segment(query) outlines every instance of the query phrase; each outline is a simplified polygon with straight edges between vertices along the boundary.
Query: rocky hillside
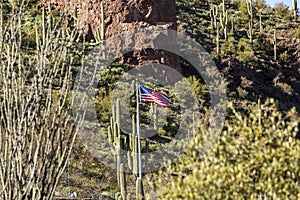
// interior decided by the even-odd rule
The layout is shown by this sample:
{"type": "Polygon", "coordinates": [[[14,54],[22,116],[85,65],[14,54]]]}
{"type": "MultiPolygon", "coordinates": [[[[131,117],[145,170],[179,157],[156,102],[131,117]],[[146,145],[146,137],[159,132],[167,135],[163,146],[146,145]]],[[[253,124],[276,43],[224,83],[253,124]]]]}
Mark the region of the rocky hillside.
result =
{"type": "MultiPolygon", "coordinates": [[[[300,103],[300,26],[300,20],[296,0],[292,0],[293,6],[292,11],[281,2],[271,8],[262,0],[87,0],[83,1],[41,0],[25,1],[1,1],[0,8],[0,161],[0,199],[50,199],[54,197],[66,197],[76,191],[77,196],[95,199],[293,199],[300,199],[300,103]],[[128,71],[147,64],[151,67],[157,64],[168,65],[179,71],[184,77],[173,86],[156,83],[150,76],[143,84],[147,87],[161,92],[170,99],[170,107],[166,108],[147,102],[140,102],[140,126],[148,131],[142,139],[141,149],[146,155],[142,167],[151,170],[165,164],[159,171],[145,173],[142,179],[138,178],[138,137],[136,133],[136,94],[128,71]],[[125,31],[136,29],[140,30],[146,26],[154,30],[176,30],[185,33],[204,47],[222,75],[224,81],[214,81],[210,88],[193,65],[183,58],[165,51],[151,48],[159,43],[167,44],[176,50],[178,46],[175,38],[162,33],[160,38],[136,34],[124,40],[117,36],[125,31]],[[213,106],[212,98],[221,96],[208,89],[223,86],[227,88],[226,101],[220,106],[213,106]],[[120,52],[133,42],[138,47],[118,56],[113,56],[114,61],[104,66],[103,59],[108,60],[111,51],[120,52]],[[128,174],[109,168],[109,164],[130,170],[128,174]],[[94,51],[101,44],[104,51],[98,60],[99,53],[94,51]],[[216,119],[222,127],[214,128],[215,123],[210,119],[216,119]],[[100,66],[100,75],[97,70],[89,71],[95,66],[100,66]],[[143,43],[149,43],[148,48],[140,48],[143,43]],[[216,115],[214,108],[223,112],[216,115]],[[83,110],[86,119],[80,118],[83,110]],[[191,94],[193,99],[185,98],[191,94]],[[103,163],[103,156],[108,163],[103,163]],[[75,116],[74,111],[81,114],[75,116]],[[78,76],[82,71],[84,75],[78,76]]],[[[205,70],[210,77],[216,75],[217,70],[205,70]]],[[[157,70],[153,75],[164,76],[168,73],[157,70]]]]}
{"type": "MultiPolygon", "coordinates": [[[[279,110],[284,113],[294,106],[299,113],[300,89],[300,45],[299,41],[300,35],[299,22],[293,20],[292,14],[282,3],[273,8],[266,6],[263,1],[255,1],[253,8],[254,17],[251,30],[248,25],[252,15],[248,13],[246,1],[214,1],[187,1],[183,0],[171,1],[142,0],[138,1],[108,0],[103,3],[104,7],[105,34],[106,38],[112,37],[125,30],[159,25],[164,27],[185,32],[205,47],[214,59],[219,69],[227,80],[228,96],[229,100],[234,102],[237,108],[241,109],[246,105],[255,105],[259,100],[263,101],[269,98],[275,99],[279,106],[279,110]],[[221,24],[227,22],[226,26],[221,24]],[[215,22],[219,26],[214,26],[215,22]],[[226,16],[226,20],[222,18],[226,16]]],[[[71,159],[69,172],[66,172],[57,191],[57,195],[64,195],[71,191],[76,191],[83,197],[94,197],[104,193],[113,193],[118,191],[115,175],[115,171],[105,167],[91,156],[78,141],[78,145],[75,149],[71,159]]],[[[165,52],[149,50],[134,50],[118,60],[120,65],[125,63],[133,65],[144,64],[148,62],[167,64],[181,70],[186,76],[199,75],[195,73],[190,65],[176,56],[165,52]],[[161,62],[165,59],[169,62],[161,62]]],[[[97,29],[101,29],[101,7],[98,1],[91,1],[89,5],[83,6],[78,3],[76,5],[79,20],[84,21],[89,14],[86,30],[88,40],[95,40],[97,29]]],[[[129,179],[129,192],[134,193],[135,185],[134,181],[129,179]]],[[[66,7],[67,12],[74,16],[72,9],[74,5],[71,4],[66,7]]],[[[58,6],[65,6],[59,1],[55,1],[58,6]]],[[[152,180],[150,173],[146,179],[152,180]]]]}
{"type": "MultiPolygon", "coordinates": [[[[177,30],[176,13],[175,1],[143,0],[138,1],[134,0],[109,0],[101,2],[97,0],[70,2],[66,3],[65,1],[57,0],[46,1],[47,4],[49,2],[58,9],[62,10],[69,15],[70,18],[76,17],[78,20],[78,25],[83,27],[88,41],[94,41],[101,37],[106,38],[117,36],[119,34],[123,31],[136,29],[146,27],[159,27],[163,29],[170,29],[177,30]],[[104,28],[104,36],[101,35],[104,28]],[[103,11],[101,10],[101,6],[103,6],[103,11]]],[[[179,57],[168,52],[157,50],[137,49],[127,53],[122,57],[117,59],[119,64],[128,64],[134,66],[149,63],[157,63],[172,66],[176,69],[180,69],[179,61],[179,57]]],[[[131,43],[131,41],[123,41],[126,43],[119,46],[115,44],[109,45],[107,47],[113,46],[115,52],[131,43]]],[[[144,41],[146,38],[135,38],[136,41],[144,41]]],[[[155,37],[153,40],[148,43],[155,43],[155,37]]],[[[176,43],[176,41],[168,41],[171,42],[176,43]]]]}

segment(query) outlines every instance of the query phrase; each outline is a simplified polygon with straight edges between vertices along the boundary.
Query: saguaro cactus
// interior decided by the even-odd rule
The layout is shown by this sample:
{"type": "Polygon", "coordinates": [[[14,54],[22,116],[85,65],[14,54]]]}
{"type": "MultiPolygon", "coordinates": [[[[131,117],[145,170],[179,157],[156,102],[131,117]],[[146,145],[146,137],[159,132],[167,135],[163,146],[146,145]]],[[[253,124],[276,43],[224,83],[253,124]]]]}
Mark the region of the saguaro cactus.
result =
{"type": "Polygon", "coordinates": [[[120,101],[121,100],[117,99],[116,108],[116,121],[119,126],[121,126],[121,113],[120,108],[121,110],[120,105],[120,101]]]}
{"type": "Polygon", "coordinates": [[[247,5],[247,9],[250,20],[249,21],[249,28],[247,32],[249,38],[249,42],[252,47],[253,41],[253,26],[254,22],[253,11],[253,0],[246,0],[247,5]]]}
{"type": "MultiPolygon", "coordinates": [[[[125,156],[128,158],[127,162],[128,168],[132,170],[134,177],[137,177],[136,184],[136,199],[144,199],[144,194],[142,180],[138,175],[139,168],[138,149],[138,139],[136,131],[137,131],[136,123],[136,119],[135,115],[132,115],[132,134],[128,135],[122,134],[120,126],[121,121],[120,117],[121,113],[120,101],[121,100],[117,99],[116,104],[112,106],[112,116],[110,119],[110,125],[107,130],[108,132],[108,137],[109,141],[113,144],[111,149],[114,155],[114,159],[117,171],[117,178],[118,184],[120,191],[115,196],[116,199],[129,199],[126,189],[126,181],[125,166],[123,158],[125,156]],[[122,149],[128,150],[126,155],[123,155],[122,149]]],[[[157,119],[157,111],[155,106],[153,110],[155,111],[154,118],[157,119]]],[[[145,145],[145,149],[148,150],[149,146],[147,139],[145,145]]],[[[148,165],[147,164],[147,159],[145,158],[144,166],[148,165]]]]}
{"type": "Polygon", "coordinates": [[[132,156],[130,151],[128,151],[127,154],[128,167],[131,171],[133,168],[133,163],[132,156]]]}
{"type": "Polygon", "coordinates": [[[120,183],[121,195],[123,200],[126,200],[127,195],[126,184],[126,175],[124,170],[124,166],[123,163],[121,163],[120,168],[120,183]]]}
{"type": "Polygon", "coordinates": [[[136,183],[136,199],[138,200],[142,200],[144,199],[144,195],[143,186],[142,180],[141,178],[137,178],[136,183]]]}
{"type": "Polygon", "coordinates": [[[274,51],[274,60],[277,60],[277,44],[276,33],[276,29],[274,29],[273,39],[274,51]]]}
{"type": "Polygon", "coordinates": [[[3,40],[2,36],[3,38],[3,1],[0,1],[1,5],[0,3],[0,51],[2,51],[2,46],[3,40]]]}
{"type": "Polygon", "coordinates": [[[234,25],[235,19],[233,15],[231,18],[231,34],[234,35],[234,28],[235,30],[234,25]]]}
{"type": "Polygon", "coordinates": [[[101,39],[100,37],[101,41],[105,40],[105,22],[104,17],[105,19],[104,12],[104,8],[103,3],[102,1],[100,7],[101,5],[101,39]]]}
{"type": "Polygon", "coordinates": [[[134,173],[137,177],[138,171],[138,165],[139,167],[138,162],[138,137],[136,136],[134,136],[133,147],[132,157],[133,159],[133,175],[134,173]]]}
{"type": "Polygon", "coordinates": [[[100,7],[101,12],[100,16],[99,23],[100,28],[97,28],[94,34],[95,41],[94,45],[100,44],[101,42],[105,40],[105,30],[104,9],[103,2],[101,2],[100,7]]]}
{"type": "Polygon", "coordinates": [[[297,21],[297,15],[298,9],[297,4],[297,0],[293,0],[292,3],[292,8],[294,17],[294,21],[297,21]]]}
{"type": "Polygon", "coordinates": [[[211,26],[213,30],[214,28],[214,11],[212,7],[210,10],[211,26]]]}
{"type": "Polygon", "coordinates": [[[222,14],[220,14],[220,22],[224,32],[224,37],[226,41],[228,38],[228,11],[226,9],[225,0],[223,0],[222,7],[222,14]]]}
{"type": "Polygon", "coordinates": [[[153,120],[153,125],[154,131],[157,131],[158,129],[158,117],[157,104],[151,104],[152,109],[153,113],[152,112],[153,120]]]}
{"type": "Polygon", "coordinates": [[[120,102],[118,98],[117,103],[117,105],[112,105],[112,115],[113,115],[110,120],[110,125],[108,128],[108,137],[109,141],[113,144],[111,151],[113,152],[114,157],[114,161],[117,171],[117,178],[118,184],[120,187],[120,166],[122,162],[121,157],[122,159],[121,151],[122,147],[123,149],[125,145],[124,143],[125,139],[123,138],[122,138],[120,126],[120,102]]]}
{"type": "Polygon", "coordinates": [[[218,15],[218,6],[215,5],[211,7],[210,12],[211,21],[211,25],[213,29],[216,29],[217,23],[218,19],[217,21],[218,15]]]}
{"type": "Polygon", "coordinates": [[[260,11],[259,14],[259,18],[260,32],[261,37],[263,33],[262,17],[262,11],[260,11]]]}
{"type": "Polygon", "coordinates": [[[219,24],[218,22],[216,27],[218,28],[216,28],[217,32],[216,44],[217,48],[217,54],[219,57],[220,53],[220,37],[219,28],[219,24]]]}
{"type": "Polygon", "coordinates": [[[120,182],[120,173],[121,157],[121,150],[120,146],[116,146],[115,148],[117,157],[115,158],[117,159],[116,162],[117,167],[116,165],[117,171],[117,180],[119,187],[121,183],[120,182]]]}
{"type": "Polygon", "coordinates": [[[113,137],[110,125],[108,128],[108,139],[110,143],[113,143],[113,137]]]}

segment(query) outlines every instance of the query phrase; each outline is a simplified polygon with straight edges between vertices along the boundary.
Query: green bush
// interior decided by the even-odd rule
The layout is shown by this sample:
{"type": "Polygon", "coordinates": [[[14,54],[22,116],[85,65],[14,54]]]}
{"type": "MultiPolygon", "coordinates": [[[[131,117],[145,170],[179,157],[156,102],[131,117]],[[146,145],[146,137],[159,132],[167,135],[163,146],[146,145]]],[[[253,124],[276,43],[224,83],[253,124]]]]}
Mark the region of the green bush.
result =
{"type": "Polygon", "coordinates": [[[255,56],[254,53],[254,52],[249,43],[247,39],[243,38],[239,40],[238,45],[238,57],[240,61],[245,62],[249,62],[253,60],[255,56]]]}
{"type": "Polygon", "coordinates": [[[228,110],[231,116],[226,122],[224,129],[218,142],[207,156],[201,158],[201,152],[202,142],[204,138],[204,132],[195,138],[194,142],[184,156],[180,157],[177,162],[160,173],[157,183],[160,189],[158,193],[159,197],[163,199],[300,199],[300,142],[294,138],[298,130],[298,125],[299,119],[294,108],[285,114],[278,111],[276,103],[272,100],[268,100],[262,105],[255,105],[237,112],[233,106],[229,106],[228,110]]]}
{"type": "Polygon", "coordinates": [[[237,44],[236,44],[237,42],[233,36],[229,36],[228,40],[224,42],[224,43],[221,48],[221,54],[227,56],[235,56],[236,54],[237,44]]]}
{"type": "Polygon", "coordinates": [[[298,28],[293,31],[293,34],[295,38],[300,39],[300,25],[298,28]]]}

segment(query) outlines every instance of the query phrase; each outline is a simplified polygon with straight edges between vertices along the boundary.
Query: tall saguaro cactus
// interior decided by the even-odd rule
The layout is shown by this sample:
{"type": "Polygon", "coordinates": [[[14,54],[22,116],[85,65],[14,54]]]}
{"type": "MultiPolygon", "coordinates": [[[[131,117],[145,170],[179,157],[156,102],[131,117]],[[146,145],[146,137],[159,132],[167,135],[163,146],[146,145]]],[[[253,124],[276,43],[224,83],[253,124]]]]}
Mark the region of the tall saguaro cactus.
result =
{"type": "Polygon", "coordinates": [[[125,200],[127,197],[126,180],[126,176],[123,163],[121,163],[120,168],[120,186],[122,199],[125,200]]]}
{"type": "Polygon", "coordinates": [[[297,17],[298,9],[297,4],[297,0],[293,0],[292,3],[292,7],[294,19],[294,21],[297,21],[297,17]]]}
{"type": "MultiPolygon", "coordinates": [[[[0,3],[0,52],[2,51],[2,47],[3,35],[3,0],[1,0],[0,3]]],[[[3,54],[0,54],[0,58],[1,56],[3,54]]]]}
{"type": "Polygon", "coordinates": [[[225,0],[223,0],[222,5],[222,14],[220,14],[220,22],[223,29],[225,41],[226,40],[228,39],[228,11],[226,9],[225,0]]]}
{"type": "Polygon", "coordinates": [[[105,20],[104,9],[103,2],[100,3],[100,8],[101,12],[100,15],[99,24],[100,28],[97,28],[94,34],[95,41],[94,45],[100,44],[101,42],[105,40],[105,22],[104,18],[105,20]]]}
{"type": "Polygon", "coordinates": [[[124,141],[121,137],[120,123],[119,125],[118,120],[119,118],[120,120],[120,113],[119,100],[117,100],[117,105],[112,105],[112,115],[113,115],[110,120],[110,125],[108,128],[108,138],[112,145],[111,151],[113,152],[114,157],[114,161],[117,171],[117,176],[118,184],[120,187],[120,175],[121,155],[121,150],[124,145],[123,143],[124,141]]]}
{"type": "Polygon", "coordinates": [[[260,32],[260,36],[262,36],[263,32],[262,18],[262,11],[260,11],[259,14],[259,22],[260,32]]]}
{"type": "Polygon", "coordinates": [[[276,29],[274,29],[273,38],[274,52],[274,60],[277,60],[277,42],[276,33],[276,29]]]}
{"type": "Polygon", "coordinates": [[[136,199],[139,200],[143,200],[144,198],[144,196],[143,183],[141,178],[137,178],[136,183],[136,199]]]}
{"type": "Polygon", "coordinates": [[[138,172],[139,163],[138,156],[138,139],[136,131],[136,118],[134,114],[132,117],[132,132],[129,136],[122,133],[120,125],[121,121],[121,110],[120,101],[121,100],[117,99],[116,104],[112,105],[112,116],[110,120],[110,125],[107,130],[108,130],[108,137],[109,141],[113,144],[111,149],[114,155],[114,161],[116,166],[117,172],[117,178],[118,184],[120,191],[114,196],[118,199],[123,199],[121,200],[130,199],[128,197],[127,190],[125,168],[125,164],[127,164],[128,168],[132,170],[134,177],[137,177],[136,188],[136,192],[137,196],[136,199],[144,199],[144,194],[143,190],[142,181],[138,176],[137,178],[138,172]],[[126,155],[122,155],[122,150],[127,150],[126,155]],[[127,156],[127,163],[124,162],[124,157],[127,156]]]}
{"type": "Polygon", "coordinates": [[[254,23],[253,8],[253,0],[246,0],[248,14],[249,16],[249,28],[247,32],[249,38],[249,42],[252,47],[253,41],[253,27],[254,23]]]}
{"type": "Polygon", "coordinates": [[[220,35],[219,28],[219,24],[218,22],[216,27],[217,33],[216,42],[217,50],[217,54],[219,57],[220,53],[220,35]]]}
{"type": "Polygon", "coordinates": [[[153,121],[153,127],[154,131],[157,131],[158,129],[158,115],[157,104],[152,103],[151,106],[153,121]]]}
{"type": "Polygon", "coordinates": [[[218,12],[218,6],[214,5],[210,10],[211,24],[213,29],[215,30],[217,26],[218,12]]]}
{"type": "Polygon", "coordinates": [[[104,9],[103,2],[101,2],[101,39],[102,41],[105,40],[105,21],[104,18],[105,20],[104,9]]]}
{"type": "Polygon", "coordinates": [[[231,34],[234,35],[235,27],[234,28],[235,20],[234,16],[232,16],[231,19],[231,34]]]}

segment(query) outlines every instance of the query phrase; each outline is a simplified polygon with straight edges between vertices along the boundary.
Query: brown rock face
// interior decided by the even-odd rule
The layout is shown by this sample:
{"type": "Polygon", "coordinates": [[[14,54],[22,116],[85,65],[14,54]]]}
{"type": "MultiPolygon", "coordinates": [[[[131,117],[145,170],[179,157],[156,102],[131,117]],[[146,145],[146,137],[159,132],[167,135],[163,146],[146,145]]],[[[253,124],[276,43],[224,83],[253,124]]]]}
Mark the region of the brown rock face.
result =
{"type": "MultiPolygon", "coordinates": [[[[105,17],[105,37],[108,38],[118,35],[124,31],[146,27],[150,27],[162,29],[170,29],[175,30],[177,29],[176,18],[176,9],[174,0],[108,0],[103,1],[105,17]]],[[[87,39],[89,40],[93,39],[97,29],[101,29],[101,1],[97,0],[75,1],[70,1],[66,3],[64,0],[48,0],[53,4],[59,7],[71,15],[74,15],[74,7],[76,8],[79,27],[80,26],[84,27],[84,30],[87,35],[87,39]]],[[[134,50],[127,53],[121,57],[116,59],[120,64],[141,65],[148,63],[157,63],[167,65],[180,71],[179,58],[177,55],[165,51],[154,49],[141,49],[137,48],[134,50]]],[[[175,37],[173,41],[169,40],[167,45],[170,45],[176,49],[176,44],[175,37]]],[[[115,45],[114,49],[123,48],[127,46],[126,42],[121,46],[115,45]]],[[[147,42],[155,44],[156,38],[152,38],[151,42],[147,37],[147,42]]],[[[141,38],[135,38],[134,40],[144,41],[146,39],[141,36],[141,38]]],[[[132,43],[132,40],[127,42],[132,43]]]]}
{"type": "Polygon", "coordinates": [[[106,25],[107,29],[106,33],[108,37],[117,34],[127,28],[137,27],[144,26],[150,26],[165,25],[169,28],[176,30],[176,12],[175,1],[171,0],[164,0],[166,1],[158,0],[130,0],[126,1],[118,0],[112,0],[108,1],[104,4],[106,9],[106,17],[108,17],[107,23],[106,25]]]}

